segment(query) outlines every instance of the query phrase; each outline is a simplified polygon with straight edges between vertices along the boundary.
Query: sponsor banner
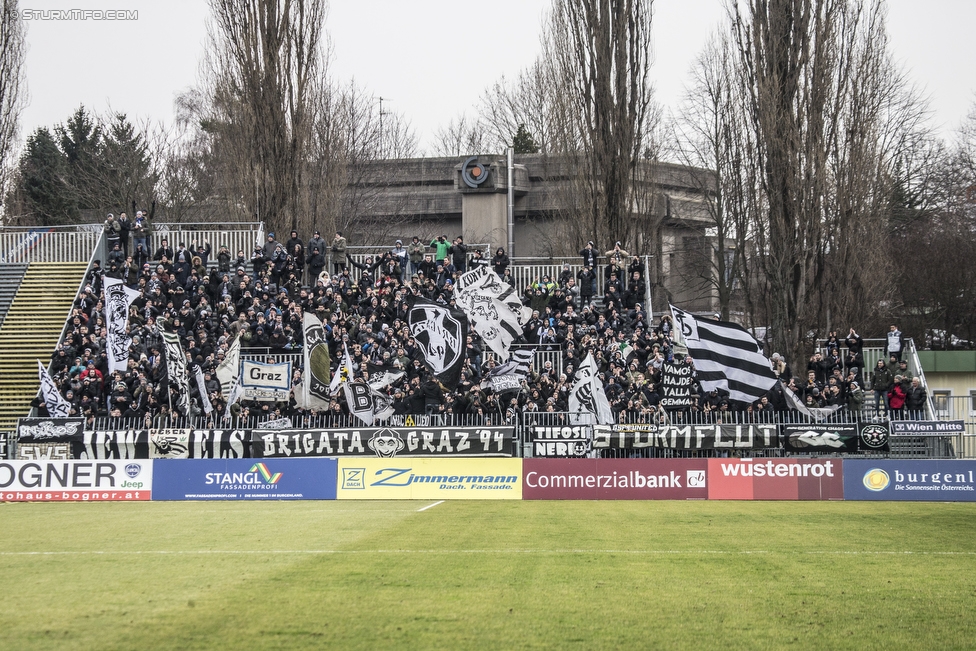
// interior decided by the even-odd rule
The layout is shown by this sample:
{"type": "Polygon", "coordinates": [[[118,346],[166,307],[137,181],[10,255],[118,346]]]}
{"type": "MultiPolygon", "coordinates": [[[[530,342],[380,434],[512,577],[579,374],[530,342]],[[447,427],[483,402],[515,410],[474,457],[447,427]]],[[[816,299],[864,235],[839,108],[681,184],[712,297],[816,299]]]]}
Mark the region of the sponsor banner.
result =
{"type": "Polygon", "coordinates": [[[124,461],[85,461],[65,460],[19,461],[0,462],[0,501],[141,501],[150,499],[153,479],[153,462],[148,460],[140,462],[124,461]]]}
{"type": "Polygon", "coordinates": [[[59,460],[65,460],[72,459],[71,443],[18,443],[16,458],[20,460],[40,460],[44,459],[59,460]]]}
{"type": "Polygon", "coordinates": [[[733,500],[840,500],[844,498],[843,462],[840,458],[810,459],[768,458],[758,459],[710,458],[708,462],[708,499],[733,500]]]}
{"type": "Polygon", "coordinates": [[[680,363],[663,363],[662,368],[662,396],[660,400],[661,406],[667,408],[684,408],[692,405],[693,399],[693,369],[691,365],[680,363]]]}
{"type": "Polygon", "coordinates": [[[609,499],[648,500],[657,499],[706,499],[708,495],[707,476],[707,459],[524,459],[523,464],[523,499],[571,499],[586,500],[609,499]]]}
{"type": "Polygon", "coordinates": [[[81,439],[84,428],[84,418],[19,418],[17,429],[17,439],[19,443],[70,443],[81,439]]]}
{"type": "Polygon", "coordinates": [[[245,459],[163,460],[154,462],[153,500],[255,500],[336,499],[337,464],[335,459],[319,459],[255,460],[245,459]]]}
{"type": "Polygon", "coordinates": [[[149,430],[119,430],[117,431],[88,431],[84,432],[81,440],[72,442],[72,456],[76,459],[150,459],[150,443],[149,430]]]}
{"type": "Polygon", "coordinates": [[[834,424],[814,423],[812,424],[793,424],[781,426],[781,433],[784,447],[787,451],[796,452],[857,452],[859,436],[858,426],[852,423],[842,424],[834,424]]]}
{"type": "Polygon", "coordinates": [[[740,424],[674,425],[633,424],[627,425],[593,426],[593,449],[635,449],[653,447],[675,449],[758,449],[779,447],[778,426],[771,424],[740,424]]]}
{"type": "Polygon", "coordinates": [[[859,422],[858,448],[863,451],[889,451],[889,441],[890,431],[888,421],[880,422],[859,422]]]}
{"type": "Polygon", "coordinates": [[[422,459],[418,458],[390,459],[362,459],[340,458],[338,462],[338,499],[419,499],[428,500],[451,499],[522,499],[522,460],[517,458],[503,459],[422,459]]]}
{"type": "Polygon", "coordinates": [[[965,424],[963,420],[947,421],[891,421],[891,436],[918,436],[945,435],[949,436],[961,434],[965,434],[965,424]]]}
{"type": "Polygon", "coordinates": [[[581,458],[585,458],[591,449],[592,431],[590,426],[577,425],[561,427],[533,426],[530,431],[533,457],[581,458]]]}
{"type": "Polygon", "coordinates": [[[251,441],[251,457],[361,456],[392,457],[442,456],[467,457],[481,456],[512,457],[514,427],[494,427],[490,428],[360,428],[321,430],[299,430],[295,429],[267,431],[253,430],[251,441]]]}
{"type": "Polygon", "coordinates": [[[845,500],[903,501],[976,501],[976,460],[907,460],[879,459],[861,460],[844,461],[844,482],[845,500]]]}

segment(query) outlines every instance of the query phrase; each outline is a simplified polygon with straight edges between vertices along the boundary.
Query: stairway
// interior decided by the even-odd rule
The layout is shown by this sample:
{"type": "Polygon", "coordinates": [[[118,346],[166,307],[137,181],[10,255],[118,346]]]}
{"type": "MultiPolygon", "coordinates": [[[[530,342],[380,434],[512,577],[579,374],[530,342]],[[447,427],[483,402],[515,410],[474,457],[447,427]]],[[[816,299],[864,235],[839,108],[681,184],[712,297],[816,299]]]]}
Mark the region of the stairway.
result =
{"type": "Polygon", "coordinates": [[[18,418],[26,416],[39,388],[36,360],[47,366],[56,347],[87,267],[87,263],[30,263],[0,328],[0,431],[13,431],[18,418]]]}
{"type": "Polygon", "coordinates": [[[3,320],[11,304],[28,266],[27,264],[9,264],[5,263],[0,265],[0,325],[2,325],[3,320]]]}

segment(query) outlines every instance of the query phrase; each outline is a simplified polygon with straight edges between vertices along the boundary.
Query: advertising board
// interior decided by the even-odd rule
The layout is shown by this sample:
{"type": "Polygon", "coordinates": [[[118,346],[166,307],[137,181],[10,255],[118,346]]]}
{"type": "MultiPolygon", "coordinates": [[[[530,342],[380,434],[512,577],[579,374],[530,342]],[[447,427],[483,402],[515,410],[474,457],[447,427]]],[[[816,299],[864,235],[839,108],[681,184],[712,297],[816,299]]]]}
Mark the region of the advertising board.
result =
{"type": "Polygon", "coordinates": [[[844,480],[845,500],[901,501],[976,501],[976,460],[928,460],[866,459],[862,460],[845,460],[844,465],[844,480]]]}
{"type": "Polygon", "coordinates": [[[523,464],[523,499],[578,500],[604,500],[707,499],[707,459],[524,459],[523,464]]]}
{"type": "Polygon", "coordinates": [[[426,458],[371,459],[367,458],[339,458],[337,499],[522,499],[522,460],[515,458],[500,459],[426,458]]]}
{"type": "Polygon", "coordinates": [[[810,459],[778,458],[736,459],[710,458],[708,462],[708,499],[734,500],[844,500],[844,486],[843,467],[847,462],[837,458],[810,459]]]}
{"type": "Polygon", "coordinates": [[[111,460],[89,461],[63,460],[13,460],[0,462],[0,501],[142,501],[151,499],[153,472],[153,461],[119,461],[111,460]]]}
{"type": "Polygon", "coordinates": [[[235,459],[228,458],[195,460],[167,459],[155,461],[153,500],[331,500],[336,498],[336,460],[328,458],[308,459],[235,459]]]}

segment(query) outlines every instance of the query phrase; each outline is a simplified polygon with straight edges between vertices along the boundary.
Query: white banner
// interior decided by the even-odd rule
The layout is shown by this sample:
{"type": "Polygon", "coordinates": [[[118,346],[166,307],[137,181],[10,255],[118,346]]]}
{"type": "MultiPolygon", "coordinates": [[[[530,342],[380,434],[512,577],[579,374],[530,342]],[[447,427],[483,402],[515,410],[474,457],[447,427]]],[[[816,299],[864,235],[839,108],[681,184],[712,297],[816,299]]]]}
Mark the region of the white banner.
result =
{"type": "Polygon", "coordinates": [[[121,280],[105,276],[104,281],[105,313],[107,336],[106,345],[109,363],[109,373],[116,371],[126,372],[131,340],[127,333],[129,309],[132,303],[139,295],[139,291],[126,287],[121,280]]]}
{"type": "Polygon", "coordinates": [[[295,397],[301,401],[300,408],[327,410],[330,405],[330,385],[331,359],[324,329],[321,320],[314,314],[305,312],[303,316],[303,325],[304,339],[303,354],[304,370],[302,391],[295,397]]]}
{"type": "Polygon", "coordinates": [[[598,374],[598,370],[592,355],[588,354],[576,373],[576,379],[570,392],[569,399],[570,419],[573,424],[591,424],[595,422],[601,424],[614,424],[614,418],[601,381],[598,374]]]}
{"type": "Polygon", "coordinates": [[[291,363],[268,364],[246,360],[243,363],[243,371],[241,381],[244,388],[257,388],[289,391],[291,384],[291,363]]]}
{"type": "Polygon", "coordinates": [[[209,415],[213,410],[213,408],[207,393],[205,380],[203,372],[200,366],[196,364],[195,369],[195,378],[200,398],[201,405],[205,414],[209,415]]]}
{"type": "Polygon", "coordinates": [[[216,370],[217,378],[221,385],[221,393],[224,398],[229,404],[235,388],[240,376],[240,353],[241,345],[239,335],[231,343],[223,361],[218,366],[216,370]]]}

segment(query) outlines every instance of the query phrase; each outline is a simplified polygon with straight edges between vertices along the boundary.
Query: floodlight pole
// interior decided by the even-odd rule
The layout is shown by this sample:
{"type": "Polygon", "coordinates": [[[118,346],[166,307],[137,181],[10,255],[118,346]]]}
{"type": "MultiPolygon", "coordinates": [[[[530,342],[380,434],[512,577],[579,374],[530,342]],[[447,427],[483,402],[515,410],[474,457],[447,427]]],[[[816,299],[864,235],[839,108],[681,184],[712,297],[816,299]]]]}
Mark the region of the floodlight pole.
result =
{"type": "Polygon", "coordinates": [[[514,152],[513,147],[509,147],[507,151],[507,175],[508,185],[507,189],[508,199],[508,254],[510,257],[514,256],[514,169],[513,158],[514,152]]]}

